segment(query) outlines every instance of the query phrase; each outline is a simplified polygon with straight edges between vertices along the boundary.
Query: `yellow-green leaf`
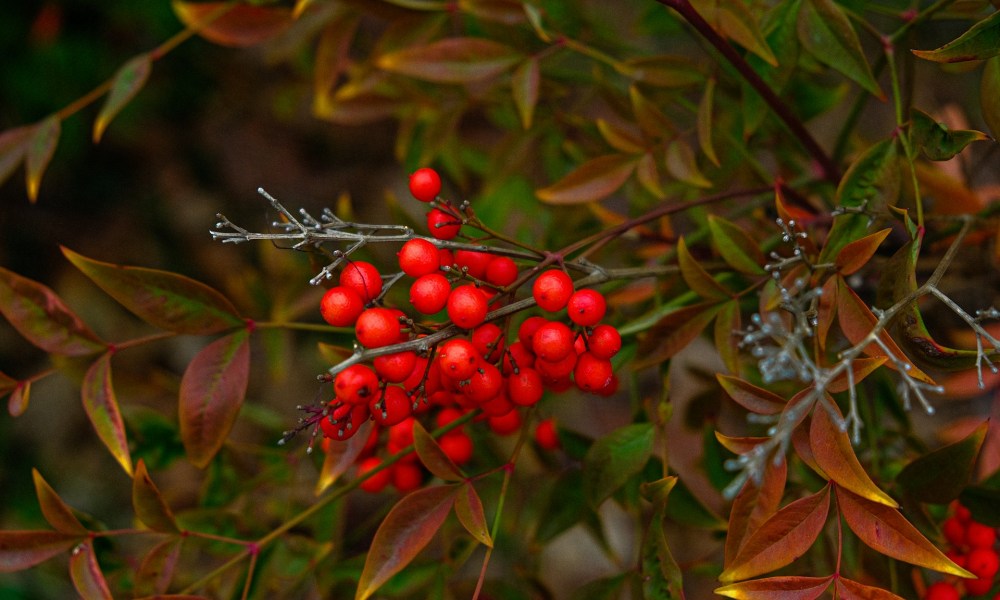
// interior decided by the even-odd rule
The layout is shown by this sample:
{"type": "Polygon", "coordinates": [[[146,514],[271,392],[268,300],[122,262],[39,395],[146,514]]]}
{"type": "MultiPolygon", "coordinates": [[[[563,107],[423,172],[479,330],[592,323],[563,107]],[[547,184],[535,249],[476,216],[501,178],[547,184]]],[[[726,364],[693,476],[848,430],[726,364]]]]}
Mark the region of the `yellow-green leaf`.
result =
{"type": "Polygon", "coordinates": [[[679,268],[683,279],[688,286],[706,300],[722,300],[730,297],[730,293],[705,270],[690,253],[683,236],[678,240],[677,251],[679,268]]]}
{"type": "Polygon", "coordinates": [[[61,122],[58,116],[53,115],[38,124],[33,130],[26,152],[25,168],[27,192],[30,202],[36,202],[41,178],[51,159],[58,143],[61,129],[61,122]]]}
{"type": "Polygon", "coordinates": [[[610,195],[620,188],[629,178],[635,169],[638,158],[619,154],[609,154],[589,160],[561,179],[549,186],[536,191],[537,196],[544,202],[563,205],[586,203],[600,199],[610,195]]]}
{"type": "Polygon", "coordinates": [[[665,155],[665,166],[668,173],[678,180],[696,187],[707,188],[712,187],[712,183],[702,174],[691,146],[681,139],[675,139],[668,143],[665,155]]]}
{"type": "Polygon", "coordinates": [[[741,228],[734,223],[716,215],[709,215],[708,222],[712,241],[716,249],[725,261],[731,266],[741,272],[752,275],[760,275],[765,273],[762,266],[766,261],[765,257],[752,238],[741,228]]]}
{"type": "Polygon", "coordinates": [[[493,547],[493,541],[486,520],[482,503],[480,498],[472,484],[467,481],[461,487],[456,495],[455,506],[456,515],[463,526],[476,540],[488,547],[493,547]]]}
{"type": "Polygon", "coordinates": [[[758,579],[731,584],[715,589],[715,594],[741,600],[814,600],[822,595],[830,585],[833,575],[824,577],[784,576],[758,579]]]}
{"type": "Polygon", "coordinates": [[[520,64],[513,72],[511,78],[511,85],[513,98],[524,129],[529,131],[533,121],[533,117],[539,94],[540,80],[540,67],[537,57],[531,56],[520,64]]]}
{"type": "Polygon", "coordinates": [[[814,58],[838,71],[881,99],[885,95],[873,75],[856,33],[844,11],[832,0],[805,0],[799,13],[798,28],[799,39],[803,46],[814,58]]]}
{"type": "Polygon", "coordinates": [[[69,569],[72,582],[83,600],[113,600],[110,590],[96,558],[92,542],[88,540],[78,545],[72,552],[69,561],[69,569]]]}
{"type": "Polygon", "coordinates": [[[82,400],[85,411],[98,436],[126,472],[131,476],[133,471],[127,438],[116,395],[112,384],[110,359],[112,354],[108,351],[93,363],[86,373],[82,385],[82,400]]]}
{"type": "Polygon", "coordinates": [[[455,37],[432,42],[426,45],[412,46],[379,57],[376,62],[379,68],[396,73],[432,82],[457,84],[478,81],[495,77],[506,71],[523,58],[521,54],[511,47],[485,38],[455,37]]]}
{"type": "Polygon", "coordinates": [[[705,89],[698,107],[697,120],[697,129],[699,144],[703,153],[714,165],[719,166],[719,160],[716,154],[712,138],[713,126],[713,118],[712,111],[714,103],[715,78],[711,78],[707,80],[705,89]]]}
{"type": "Polygon", "coordinates": [[[923,59],[941,63],[949,63],[988,59],[1000,55],[1000,12],[993,12],[989,16],[978,22],[956,39],[934,50],[911,50],[914,55],[923,59]]]}
{"type": "Polygon", "coordinates": [[[716,0],[712,2],[696,2],[692,3],[705,19],[710,23],[727,38],[732,40],[755,54],[772,66],[778,66],[778,61],[760,30],[754,12],[741,0],[716,0]]]}
{"type": "Polygon", "coordinates": [[[152,61],[149,54],[141,54],[126,62],[116,73],[112,81],[111,88],[94,124],[93,131],[93,142],[98,143],[101,139],[103,134],[109,124],[145,85],[152,68],[152,61]]]}

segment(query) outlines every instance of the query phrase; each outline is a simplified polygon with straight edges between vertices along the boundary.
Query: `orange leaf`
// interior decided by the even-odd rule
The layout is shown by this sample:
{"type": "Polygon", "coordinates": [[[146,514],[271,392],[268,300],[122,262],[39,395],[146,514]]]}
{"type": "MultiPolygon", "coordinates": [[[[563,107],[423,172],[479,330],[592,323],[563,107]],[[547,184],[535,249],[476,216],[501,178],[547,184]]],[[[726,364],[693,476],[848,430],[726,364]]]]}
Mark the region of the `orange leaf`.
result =
{"type": "Polygon", "coordinates": [[[955,564],[908,522],[897,509],[867,500],[840,486],[835,487],[841,513],[850,528],[862,541],[873,549],[887,556],[919,566],[965,578],[975,578],[973,574],[955,564]]]}
{"type": "Polygon", "coordinates": [[[125,471],[131,476],[133,471],[127,438],[116,395],[112,383],[110,358],[112,353],[108,352],[95,361],[87,371],[82,384],[82,400],[85,411],[99,437],[125,471]]]}
{"type": "Polygon", "coordinates": [[[763,415],[773,415],[779,413],[786,408],[787,403],[783,398],[767,390],[754,385],[740,378],[721,374],[717,374],[716,379],[728,395],[736,402],[751,412],[763,415]]]}
{"type": "Polygon", "coordinates": [[[232,47],[245,47],[255,45],[273,37],[284,31],[293,21],[292,10],[284,7],[268,7],[239,4],[234,5],[229,2],[189,2],[181,0],[172,0],[172,7],[179,20],[188,28],[196,31],[199,35],[216,44],[232,47]]]}
{"type": "Polygon", "coordinates": [[[714,590],[715,594],[741,600],[815,600],[827,589],[833,576],[822,577],[782,576],[741,582],[721,587],[714,590]]]}
{"type": "Polygon", "coordinates": [[[915,162],[916,175],[922,192],[927,194],[936,200],[933,206],[933,213],[947,215],[974,214],[983,209],[986,205],[985,199],[958,180],[936,165],[929,165],[923,162],[915,162]]]}
{"type": "Polygon", "coordinates": [[[882,230],[846,244],[838,253],[835,259],[835,264],[839,273],[844,276],[853,274],[865,265],[874,255],[878,248],[891,231],[891,227],[882,230]]]}
{"type": "Polygon", "coordinates": [[[723,582],[731,582],[748,578],[775,570],[791,563],[811,547],[821,532],[826,521],[830,500],[830,485],[815,494],[795,501],[782,508],[753,532],[742,546],[733,561],[718,578],[723,582]]]}
{"type": "Polygon", "coordinates": [[[384,70],[432,82],[458,84],[479,81],[497,77],[523,58],[514,48],[485,38],[465,37],[455,37],[435,41],[425,45],[412,45],[397,51],[382,55],[376,62],[377,66],[384,70]]]}
{"type": "Polygon", "coordinates": [[[724,448],[735,454],[743,454],[750,451],[759,444],[770,439],[767,437],[735,437],[726,435],[716,431],[714,436],[724,448]]]}
{"type": "Polygon", "coordinates": [[[0,573],[8,573],[23,570],[49,559],[70,549],[81,540],[82,536],[47,530],[2,530],[0,534],[0,573]]]}
{"type": "Polygon", "coordinates": [[[722,300],[730,297],[729,292],[710,275],[694,258],[690,253],[683,237],[678,240],[677,250],[680,272],[686,284],[695,292],[707,300],[722,300]]]}
{"type": "MultiPolygon", "coordinates": [[[[810,430],[810,443],[812,451],[818,464],[827,474],[833,482],[870,500],[891,507],[899,506],[890,496],[877,487],[862,467],[854,451],[848,435],[837,426],[821,401],[813,412],[810,430]]],[[[832,399],[828,397],[826,401],[833,403],[832,399]]]]}
{"type": "Polygon", "coordinates": [[[826,480],[830,479],[817,462],[810,443],[809,434],[809,430],[811,426],[811,421],[808,417],[793,430],[791,441],[796,453],[803,462],[815,472],[826,480]]]}
{"type": "Polygon", "coordinates": [[[739,373],[740,359],[739,337],[737,333],[741,328],[740,304],[738,299],[732,299],[722,304],[716,316],[714,332],[714,338],[715,346],[726,368],[733,373],[739,373]]]}
{"type": "MultiPolygon", "coordinates": [[[[850,368],[853,374],[853,380],[855,385],[861,381],[885,363],[888,358],[883,356],[875,358],[861,358],[853,360],[850,368]]],[[[827,385],[827,391],[834,393],[839,393],[849,390],[849,380],[845,371],[832,379],[827,385]]]]}
{"type": "Polygon", "coordinates": [[[843,577],[839,577],[836,582],[836,587],[840,600],[903,600],[903,598],[884,589],[865,585],[843,577]]]}
{"type": "Polygon", "coordinates": [[[821,350],[826,350],[826,341],[830,330],[836,317],[838,281],[838,277],[829,277],[822,286],[817,315],[817,339],[821,350]]]}
{"type": "Polygon", "coordinates": [[[132,503],[137,517],[141,522],[152,530],[164,533],[179,533],[174,516],[159,490],[150,477],[143,460],[139,459],[133,479],[132,503]]]}
{"type": "Polygon", "coordinates": [[[355,600],[366,600],[387,580],[407,566],[430,541],[444,522],[453,505],[458,487],[450,485],[426,488],[406,494],[388,513],[375,534],[360,577],[355,600]]]}
{"type": "Polygon", "coordinates": [[[112,596],[107,583],[94,554],[94,550],[91,540],[87,541],[79,545],[72,551],[69,562],[70,576],[75,588],[84,600],[111,600],[112,596]]]}
{"type": "Polygon", "coordinates": [[[734,500],[732,505],[725,544],[725,567],[730,566],[748,537],[758,530],[763,523],[778,511],[784,490],[787,476],[787,463],[784,459],[776,466],[773,461],[768,460],[760,486],[749,479],[734,500]]]}
{"type": "Polygon", "coordinates": [[[536,191],[537,196],[543,201],[552,204],[577,204],[594,201],[610,195],[620,188],[631,176],[638,162],[637,158],[620,154],[609,154],[589,160],[561,179],[549,186],[536,191]]]}

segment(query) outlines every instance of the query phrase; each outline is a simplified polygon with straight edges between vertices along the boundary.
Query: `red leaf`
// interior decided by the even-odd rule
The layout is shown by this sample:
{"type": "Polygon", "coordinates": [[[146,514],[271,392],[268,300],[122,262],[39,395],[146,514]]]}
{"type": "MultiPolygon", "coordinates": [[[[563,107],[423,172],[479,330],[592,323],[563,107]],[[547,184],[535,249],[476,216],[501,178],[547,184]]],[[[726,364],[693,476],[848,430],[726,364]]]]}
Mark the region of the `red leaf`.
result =
{"type": "MultiPolygon", "coordinates": [[[[860,358],[853,360],[850,368],[853,374],[853,381],[855,385],[857,384],[885,363],[888,358],[883,356],[875,358],[860,358]]],[[[848,390],[850,386],[850,382],[845,371],[829,381],[826,388],[829,393],[840,393],[848,390]]]]}
{"type": "Polygon", "coordinates": [[[97,353],[106,349],[106,345],[64,303],[50,288],[0,267],[0,311],[17,331],[34,345],[49,353],[72,356],[83,356],[97,353]]]}
{"type": "Polygon", "coordinates": [[[421,462],[434,475],[446,481],[461,481],[465,479],[460,470],[426,430],[419,421],[414,421],[413,426],[413,438],[414,448],[421,462]]]}
{"type": "Polygon", "coordinates": [[[57,555],[67,551],[81,540],[81,536],[46,530],[14,531],[0,531],[0,573],[20,571],[31,567],[57,555]]]}
{"type": "Polygon", "coordinates": [[[488,39],[469,37],[456,37],[436,41],[425,45],[411,46],[379,57],[376,63],[379,68],[389,71],[432,82],[457,84],[484,80],[498,76],[523,58],[516,50],[506,45],[488,39]]]}
{"type": "MultiPolygon", "coordinates": [[[[859,462],[847,433],[840,429],[823,406],[821,400],[813,412],[810,430],[810,443],[813,454],[818,464],[833,482],[869,500],[891,507],[898,507],[897,503],[874,483],[859,462]]],[[[827,402],[833,403],[832,399],[828,397],[827,402]]]]}
{"type": "Polygon", "coordinates": [[[891,231],[890,227],[846,244],[838,253],[835,259],[835,264],[839,273],[844,276],[853,274],[865,265],[874,255],[878,248],[891,231]]]}
{"type": "Polygon", "coordinates": [[[42,477],[37,470],[32,469],[33,478],[39,505],[46,520],[53,528],[62,533],[78,535],[85,535],[88,531],[80,522],[72,511],[42,477]]]}
{"type": "Polygon", "coordinates": [[[455,508],[456,514],[459,520],[468,532],[481,543],[489,547],[493,547],[493,541],[487,524],[481,500],[471,482],[466,482],[461,487],[456,497],[455,508]]]}
{"type": "Polygon", "coordinates": [[[23,126],[17,128],[4,131],[0,134],[0,185],[6,180],[20,164],[26,154],[29,140],[36,126],[23,126]]]}
{"type": "Polygon", "coordinates": [[[721,587],[713,591],[717,594],[740,600],[815,600],[827,589],[833,576],[821,577],[783,576],[741,582],[721,587]]]}
{"type": "Polygon", "coordinates": [[[830,485],[815,494],[792,502],[773,515],[749,536],[729,566],[720,574],[719,581],[731,582],[748,578],[775,570],[791,563],[809,549],[820,534],[826,521],[830,500],[830,485]]]}
{"type": "Polygon", "coordinates": [[[152,67],[152,60],[149,54],[141,54],[131,59],[118,69],[113,78],[110,91],[94,123],[92,136],[94,143],[98,143],[111,120],[130,102],[146,83],[152,67]]]}
{"type": "Polygon", "coordinates": [[[735,454],[743,454],[748,452],[761,443],[771,438],[765,437],[736,437],[728,436],[716,431],[714,436],[724,448],[735,454]]]}
{"type": "Polygon", "coordinates": [[[181,436],[190,461],[197,466],[204,469],[221,447],[234,423],[244,399],[248,383],[250,356],[248,331],[241,330],[217,340],[202,349],[189,364],[182,379],[179,404],[179,416],[181,436]]]}
{"type": "Polygon", "coordinates": [[[353,466],[365,447],[370,434],[367,424],[362,424],[361,429],[346,441],[331,441],[325,454],[324,461],[316,484],[314,493],[318,496],[337,480],[343,474],[353,466]]]}
{"type": "Polygon", "coordinates": [[[725,544],[725,567],[731,565],[746,539],[760,528],[764,522],[777,512],[783,495],[787,476],[787,462],[783,459],[779,465],[775,465],[772,461],[768,461],[760,486],[756,485],[752,480],[748,480],[733,502],[730,514],[729,524],[725,544]]]}
{"type": "Polygon", "coordinates": [[[61,129],[61,122],[58,116],[52,115],[34,127],[26,151],[25,165],[27,192],[29,199],[32,203],[36,201],[41,178],[53,155],[57,145],[61,129]]]}
{"type": "Polygon", "coordinates": [[[85,375],[82,386],[82,400],[85,411],[100,439],[127,473],[132,476],[132,465],[124,425],[112,383],[110,359],[112,353],[106,353],[91,365],[85,375]]]}
{"type": "Polygon", "coordinates": [[[63,247],[63,254],[85,275],[129,310],[148,323],[162,329],[184,334],[211,334],[245,324],[229,300],[211,287],[181,275],[161,270],[123,266],[89,259],[63,247]]]}
{"type": "Polygon", "coordinates": [[[76,547],[71,554],[69,562],[70,575],[75,588],[84,600],[112,600],[112,595],[94,554],[92,542],[88,540],[76,547]]]}
{"type": "Polygon", "coordinates": [[[903,598],[884,589],[865,585],[839,576],[835,583],[838,595],[841,600],[903,600],[903,598]]]}
{"type": "Polygon", "coordinates": [[[31,388],[31,381],[27,380],[14,388],[8,401],[8,412],[13,417],[17,417],[24,413],[29,403],[31,388]]]}
{"type": "Polygon", "coordinates": [[[589,160],[561,179],[549,186],[536,191],[537,196],[544,202],[561,205],[577,204],[595,201],[610,195],[620,188],[631,176],[639,159],[635,157],[618,154],[609,154],[589,160]]]}
{"type": "Polygon", "coordinates": [[[513,99],[522,123],[523,128],[527,130],[531,128],[535,108],[538,99],[540,83],[540,70],[538,58],[532,56],[524,61],[512,74],[511,84],[513,99]]]}
{"type": "Polygon", "coordinates": [[[919,566],[961,577],[974,578],[972,574],[961,568],[950,560],[903,517],[898,510],[865,499],[840,486],[835,487],[841,513],[851,530],[866,544],[881,554],[919,566]]]}
{"type": "Polygon", "coordinates": [[[407,566],[431,540],[443,523],[451,509],[459,488],[450,485],[431,487],[415,491],[403,496],[383,520],[374,537],[360,577],[355,600],[367,600],[384,582],[407,566]]]}
{"type": "Polygon", "coordinates": [[[173,0],[172,7],[179,19],[190,29],[197,31],[199,35],[216,44],[232,47],[247,47],[263,42],[283,32],[292,22],[292,10],[282,7],[267,7],[244,4],[233,5],[229,2],[189,2],[178,0],[173,0]]]}
{"type": "Polygon", "coordinates": [[[716,374],[716,379],[731,399],[752,413],[764,415],[772,415],[780,413],[785,409],[787,402],[776,394],[737,377],[720,374],[716,374]]]}
{"type": "Polygon", "coordinates": [[[137,517],[141,522],[152,530],[164,533],[180,533],[172,512],[149,475],[143,460],[141,458],[137,464],[135,473],[133,477],[132,502],[137,517]]]}
{"type": "Polygon", "coordinates": [[[184,538],[173,537],[159,543],[150,550],[144,558],[136,575],[135,585],[138,590],[151,590],[157,594],[163,594],[168,588],[177,564],[184,538]]]}

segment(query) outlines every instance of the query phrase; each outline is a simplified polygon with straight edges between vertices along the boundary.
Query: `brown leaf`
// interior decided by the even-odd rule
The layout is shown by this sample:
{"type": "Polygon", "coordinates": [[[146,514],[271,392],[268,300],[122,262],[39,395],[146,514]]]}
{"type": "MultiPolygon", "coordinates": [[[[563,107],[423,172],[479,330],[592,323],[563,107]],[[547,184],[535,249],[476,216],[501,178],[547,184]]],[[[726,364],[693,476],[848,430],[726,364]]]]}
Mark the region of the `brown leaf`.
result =
{"type": "Polygon", "coordinates": [[[702,303],[680,308],[667,314],[654,324],[644,335],[640,342],[640,358],[632,365],[637,370],[665,361],[683,349],[698,336],[715,316],[721,306],[714,303],[702,303]]]}
{"type": "MultiPolygon", "coordinates": [[[[855,359],[851,364],[851,371],[853,374],[853,380],[855,385],[876,370],[886,362],[887,358],[883,356],[875,358],[863,358],[855,359]]],[[[826,389],[831,393],[840,393],[848,390],[850,382],[845,371],[828,382],[826,389]]]]}
{"type": "Polygon", "coordinates": [[[82,385],[82,403],[88,417],[101,440],[126,472],[131,476],[133,471],[126,433],[111,378],[111,353],[107,352],[92,364],[86,373],[82,385]]]}
{"type": "Polygon", "coordinates": [[[829,332],[834,322],[838,303],[837,298],[837,291],[839,288],[837,277],[829,277],[822,286],[817,313],[817,340],[821,350],[825,350],[829,332]]]}
{"type": "Polygon", "coordinates": [[[152,530],[164,533],[180,533],[171,510],[149,475],[143,460],[139,459],[133,479],[132,502],[136,515],[141,522],[152,530]]]}
{"type": "MultiPolygon", "coordinates": [[[[813,412],[810,430],[810,443],[813,454],[818,464],[833,482],[870,500],[891,507],[898,507],[898,503],[876,485],[867,474],[857,458],[848,435],[838,427],[820,401],[813,412]]],[[[827,397],[827,402],[833,403],[832,398],[827,397]]]]}
{"type": "Polygon", "coordinates": [[[486,520],[482,502],[471,482],[466,481],[461,487],[456,497],[455,506],[455,511],[459,520],[468,532],[477,540],[488,547],[493,547],[493,541],[486,520]]]}
{"type": "Polygon", "coordinates": [[[841,600],[903,600],[903,598],[884,589],[865,585],[841,576],[837,578],[835,585],[836,585],[838,595],[841,600]]]}
{"type": "Polygon", "coordinates": [[[507,70],[522,59],[521,54],[511,47],[489,39],[470,37],[455,37],[435,41],[425,45],[414,45],[383,55],[375,62],[380,69],[432,82],[457,84],[479,81],[496,77],[507,70]]]}
{"type": "Polygon", "coordinates": [[[80,522],[74,514],[71,508],[66,504],[43,478],[36,469],[32,469],[32,473],[37,496],[44,518],[53,528],[62,533],[78,535],[85,535],[88,531],[80,522]]]}
{"type": "Polygon", "coordinates": [[[739,600],[814,600],[820,597],[828,587],[833,575],[825,577],[786,576],[759,579],[732,584],[715,589],[715,594],[725,596],[739,600]]]}
{"type": "Polygon", "coordinates": [[[544,202],[561,205],[578,204],[594,201],[610,195],[620,188],[631,176],[638,162],[638,158],[619,154],[611,154],[595,158],[587,161],[558,181],[549,186],[536,191],[536,195],[544,202]]]}
{"type": "Polygon", "coordinates": [[[738,377],[721,374],[716,374],[717,381],[730,398],[750,412],[763,415],[773,415],[782,412],[788,403],[784,399],[770,391],[754,385],[738,377]]]}
{"type": "Polygon", "coordinates": [[[730,298],[731,294],[706,271],[690,253],[683,237],[678,240],[677,251],[678,263],[682,277],[689,288],[707,300],[721,300],[730,298]]]}
{"type": "Polygon", "coordinates": [[[164,594],[168,588],[177,565],[183,541],[183,537],[171,537],[154,546],[145,556],[136,574],[136,588],[143,591],[152,590],[154,594],[164,594]]]}
{"type": "Polygon", "coordinates": [[[419,421],[414,421],[413,428],[414,448],[421,462],[434,475],[446,481],[461,481],[465,479],[457,465],[452,461],[419,421]]]}
{"type": "Polygon", "coordinates": [[[728,568],[749,536],[756,532],[764,522],[777,512],[783,495],[787,476],[787,463],[784,459],[776,466],[772,460],[768,460],[760,485],[755,484],[752,479],[748,480],[734,500],[732,505],[725,544],[725,553],[724,566],[728,568]]]}
{"type": "Polygon", "coordinates": [[[24,126],[0,132],[0,185],[14,172],[14,170],[20,165],[26,154],[29,141],[36,126],[24,126]]]}
{"type": "Polygon", "coordinates": [[[19,531],[5,530],[0,532],[0,573],[15,572],[29,568],[50,558],[67,551],[83,539],[81,536],[53,531],[41,530],[25,530],[19,531]]]}
{"type": "Polygon", "coordinates": [[[110,590],[94,554],[94,549],[91,541],[87,540],[79,545],[72,551],[69,562],[70,576],[75,588],[83,600],[113,600],[110,590]]]}
{"type": "Polygon", "coordinates": [[[216,44],[232,47],[245,47],[255,45],[276,36],[286,30],[293,23],[292,10],[284,7],[270,6],[256,6],[248,4],[233,4],[229,2],[191,2],[179,0],[173,0],[171,4],[176,15],[188,28],[194,30],[202,37],[216,44]]]}

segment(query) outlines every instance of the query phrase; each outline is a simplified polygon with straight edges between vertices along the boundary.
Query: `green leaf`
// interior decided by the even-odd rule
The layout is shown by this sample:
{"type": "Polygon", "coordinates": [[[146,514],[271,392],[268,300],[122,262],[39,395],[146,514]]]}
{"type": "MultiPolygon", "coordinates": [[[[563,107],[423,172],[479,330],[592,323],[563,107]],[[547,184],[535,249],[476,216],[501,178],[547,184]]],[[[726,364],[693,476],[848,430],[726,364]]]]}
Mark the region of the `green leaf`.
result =
{"type": "Polygon", "coordinates": [[[123,266],[90,259],[63,247],[62,252],[82,273],[129,310],[148,323],[162,329],[184,334],[210,334],[245,325],[230,301],[217,291],[206,285],[178,274],[165,271],[138,267],[123,266]]]}
{"type": "Polygon", "coordinates": [[[0,135],[0,184],[6,181],[23,160],[27,152],[29,142],[36,126],[24,126],[4,131],[0,135]]]}
{"type": "Polygon", "coordinates": [[[82,525],[73,512],[43,478],[36,469],[32,469],[32,473],[37,497],[43,516],[50,525],[59,532],[74,535],[86,535],[88,530],[82,525]]]}
{"type": "Polygon", "coordinates": [[[608,154],[587,161],[558,181],[549,186],[536,191],[536,195],[543,201],[550,204],[564,205],[579,204],[598,200],[610,195],[620,188],[629,178],[635,169],[639,158],[618,154],[608,154]]]}
{"type": "Polygon", "coordinates": [[[461,487],[456,496],[455,505],[455,512],[463,527],[478,541],[488,547],[493,547],[493,541],[486,520],[482,502],[471,482],[466,481],[461,487]]]}
{"type": "Polygon", "coordinates": [[[697,164],[695,154],[690,145],[680,139],[674,139],[668,143],[665,155],[665,167],[668,173],[678,180],[693,186],[703,188],[711,188],[713,183],[703,175],[697,164]]]}
{"type": "Polygon", "coordinates": [[[48,287],[0,267],[0,311],[16,330],[31,343],[49,353],[70,356],[86,356],[106,350],[107,345],[90,330],[75,313],[68,308],[59,296],[48,287]]]}
{"type": "Polygon", "coordinates": [[[625,574],[620,574],[614,576],[598,579],[590,582],[574,590],[570,596],[571,600],[618,600],[621,596],[621,590],[625,581],[625,574]]]}
{"type": "Polygon", "coordinates": [[[914,55],[923,59],[941,63],[949,63],[988,59],[1000,55],[1000,12],[994,12],[989,16],[977,23],[959,37],[941,47],[931,51],[921,50],[910,50],[914,55]]]}
{"type": "Polygon", "coordinates": [[[993,527],[1000,527],[1000,490],[979,486],[974,486],[964,489],[959,496],[960,503],[969,509],[975,521],[993,527]]]}
{"type": "Polygon", "coordinates": [[[61,128],[61,122],[58,116],[54,115],[43,121],[33,128],[30,140],[27,145],[25,165],[27,193],[30,201],[34,203],[37,199],[38,191],[41,179],[53,155],[59,140],[61,128]]]}
{"type": "Polygon", "coordinates": [[[84,409],[98,436],[130,477],[133,472],[127,437],[111,378],[110,351],[95,361],[86,372],[82,385],[82,400],[84,409]]]}
{"type": "Polygon", "coordinates": [[[145,84],[151,71],[152,63],[150,55],[145,53],[134,57],[124,64],[115,74],[111,83],[111,88],[101,109],[95,121],[92,134],[94,143],[99,143],[105,130],[111,121],[135,96],[145,84]]]}
{"type": "Polygon", "coordinates": [[[873,75],[856,33],[844,11],[832,0],[804,0],[798,17],[798,33],[801,44],[813,57],[848,77],[879,98],[886,97],[873,75]]]}
{"type": "Polygon", "coordinates": [[[762,266],[767,260],[752,238],[741,228],[734,223],[716,215],[709,215],[708,222],[713,245],[725,261],[731,266],[740,272],[752,275],[760,275],[765,273],[762,266]]]}
{"type": "Polygon", "coordinates": [[[111,600],[112,596],[107,583],[95,556],[92,541],[88,540],[73,549],[69,562],[69,569],[72,582],[83,600],[111,600]]]}
{"type": "Polygon", "coordinates": [[[937,122],[927,114],[917,109],[911,109],[910,129],[911,141],[914,147],[920,149],[928,159],[936,161],[944,161],[949,160],[966,148],[971,142],[990,140],[989,136],[984,133],[973,130],[950,130],[945,124],[937,122]]]}
{"type": "Polygon", "coordinates": [[[178,562],[183,541],[183,537],[171,537],[154,546],[144,557],[136,575],[136,590],[141,593],[148,591],[154,594],[161,595],[168,589],[178,562]]]}
{"type": "Polygon", "coordinates": [[[459,488],[453,485],[424,488],[410,493],[402,497],[383,520],[375,534],[360,577],[355,600],[366,600],[385,582],[408,565],[431,540],[444,522],[451,509],[459,488]]]}
{"type": "MultiPolygon", "coordinates": [[[[980,86],[980,105],[982,116],[994,138],[1000,138],[1000,57],[994,57],[984,62],[980,86]]],[[[4,173],[0,169],[0,177],[4,173]]]]}
{"type": "Polygon", "coordinates": [[[782,600],[814,600],[822,595],[830,585],[833,575],[824,577],[782,576],[745,581],[724,586],[714,590],[715,594],[741,600],[771,600],[780,598],[782,600]]]}
{"type": "Polygon", "coordinates": [[[132,502],[137,518],[145,525],[155,531],[163,533],[180,533],[173,514],[159,490],[150,477],[144,462],[141,458],[137,464],[135,474],[133,475],[132,502]]]}
{"type": "Polygon", "coordinates": [[[712,26],[727,38],[734,41],[759,57],[772,66],[777,66],[778,61],[761,32],[756,21],[755,15],[747,5],[740,0],[716,0],[712,2],[697,2],[692,4],[712,26]]]}
{"type": "Polygon", "coordinates": [[[688,286],[706,300],[724,300],[730,298],[730,293],[705,270],[690,253],[683,236],[678,241],[677,249],[678,263],[682,277],[688,286]]]}
{"type": "Polygon", "coordinates": [[[414,448],[422,464],[434,475],[445,481],[461,481],[465,478],[458,466],[452,461],[419,421],[414,421],[413,426],[413,440],[414,448]]]}
{"type": "MultiPolygon", "coordinates": [[[[762,27],[766,33],[766,41],[779,61],[779,65],[774,67],[755,55],[748,56],[747,60],[750,65],[775,93],[781,94],[791,78],[797,64],[800,51],[800,45],[797,38],[797,18],[800,8],[801,0],[791,0],[777,3],[767,12],[762,22],[762,27]]],[[[770,112],[764,100],[745,80],[741,80],[743,131],[744,138],[748,139],[770,112]]]]}
{"type": "Polygon", "coordinates": [[[432,42],[426,45],[408,47],[379,57],[376,62],[378,67],[385,70],[432,82],[457,84],[484,80],[498,76],[522,59],[522,55],[509,46],[488,39],[467,37],[455,37],[432,42]]]}
{"type": "Polygon", "coordinates": [[[214,341],[199,352],[187,367],[181,382],[179,405],[179,418],[181,435],[189,460],[200,469],[206,467],[224,443],[235,421],[245,397],[248,382],[250,362],[249,331],[241,330],[214,341]]]}
{"type": "Polygon", "coordinates": [[[713,117],[712,112],[714,101],[715,78],[709,78],[706,83],[705,91],[699,104],[697,116],[697,131],[699,143],[702,151],[709,160],[718,167],[720,165],[719,160],[716,154],[712,138],[713,124],[713,117]]]}
{"type": "Polygon", "coordinates": [[[714,336],[715,346],[725,367],[731,372],[738,373],[740,369],[740,337],[737,333],[742,330],[741,322],[740,299],[732,299],[722,303],[715,319],[714,336]]]}
{"type": "Polygon", "coordinates": [[[540,80],[540,70],[538,58],[533,56],[522,62],[512,74],[511,81],[512,95],[521,120],[522,126],[525,130],[530,130],[532,125],[533,117],[539,94],[540,80]]]}
{"type": "Polygon", "coordinates": [[[673,556],[666,539],[665,526],[666,509],[671,491],[676,487],[677,477],[668,477],[649,484],[643,484],[644,495],[654,504],[655,509],[643,537],[641,552],[641,570],[643,597],[669,600],[684,598],[682,571],[673,556]]]}
{"type": "Polygon", "coordinates": [[[689,489],[682,480],[679,480],[670,493],[670,500],[667,504],[666,516],[676,522],[694,527],[711,531],[726,531],[726,522],[713,512],[699,499],[689,489]]]}
{"type": "Polygon", "coordinates": [[[652,454],[655,432],[653,425],[649,423],[639,423],[622,427],[598,439],[591,447],[584,458],[584,493],[591,506],[596,508],[630,479],[641,472],[652,454]]]}
{"type": "Polygon", "coordinates": [[[41,530],[15,531],[11,530],[0,531],[0,573],[6,573],[24,570],[53,557],[67,551],[83,539],[81,536],[53,531],[41,530]]]}
{"type": "Polygon", "coordinates": [[[919,501],[937,504],[946,504],[958,497],[960,493],[971,481],[979,454],[988,429],[988,421],[981,424],[971,433],[961,440],[943,447],[917,458],[905,466],[895,478],[905,494],[919,501]]]}

